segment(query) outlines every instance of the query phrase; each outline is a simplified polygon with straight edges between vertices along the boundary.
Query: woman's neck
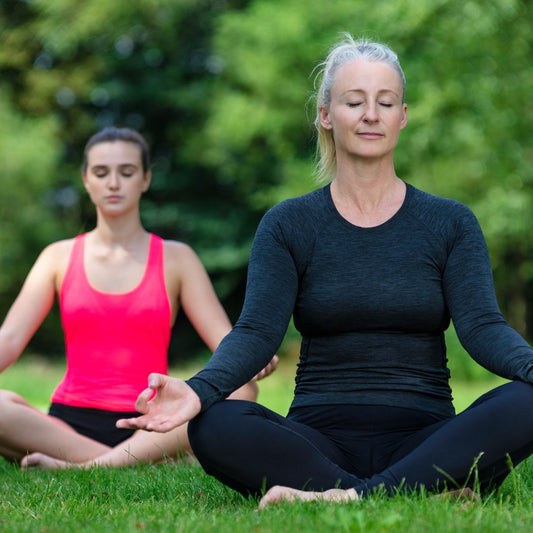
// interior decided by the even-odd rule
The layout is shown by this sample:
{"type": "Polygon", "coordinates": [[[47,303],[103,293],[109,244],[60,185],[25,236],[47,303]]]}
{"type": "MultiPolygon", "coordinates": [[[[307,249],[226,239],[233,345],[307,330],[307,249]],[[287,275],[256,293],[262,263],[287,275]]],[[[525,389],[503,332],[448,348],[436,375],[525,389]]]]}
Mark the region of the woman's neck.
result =
{"type": "Polygon", "coordinates": [[[139,216],[123,217],[108,217],[98,214],[96,227],[91,233],[95,241],[111,246],[119,246],[126,247],[135,246],[136,243],[143,242],[148,234],[142,225],[139,216]]]}
{"type": "Polygon", "coordinates": [[[400,208],[404,201],[406,190],[405,183],[395,175],[394,168],[390,168],[384,173],[383,169],[366,167],[365,169],[354,169],[350,172],[339,172],[331,184],[331,195],[336,208],[343,217],[353,224],[364,227],[373,227],[383,223],[394,215],[400,208]]]}

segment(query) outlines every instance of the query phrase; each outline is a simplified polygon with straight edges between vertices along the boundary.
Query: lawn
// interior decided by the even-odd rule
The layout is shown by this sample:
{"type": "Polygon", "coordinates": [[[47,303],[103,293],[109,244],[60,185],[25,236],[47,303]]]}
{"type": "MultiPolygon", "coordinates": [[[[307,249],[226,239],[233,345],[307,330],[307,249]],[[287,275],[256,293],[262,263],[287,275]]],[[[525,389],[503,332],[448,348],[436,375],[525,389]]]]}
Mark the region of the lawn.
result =
{"type": "MultiPolygon", "coordinates": [[[[139,466],[127,469],[52,472],[22,471],[16,466],[0,459],[0,531],[41,532],[71,531],[126,532],[130,531],[169,532],[321,532],[456,532],[461,531],[500,532],[533,531],[533,461],[523,464],[511,474],[499,492],[476,504],[436,499],[420,495],[412,496],[402,495],[386,499],[377,496],[343,505],[331,505],[318,502],[295,505],[284,504],[256,513],[256,502],[245,499],[208,476],[196,465],[177,465],[139,466]]],[[[38,359],[25,357],[0,376],[0,388],[16,389],[44,409],[50,392],[63,370],[38,359]]],[[[292,388],[294,365],[284,360],[279,371],[261,385],[260,401],[279,412],[284,412],[289,404],[292,388]]],[[[485,381],[463,383],[459,381],[453,383],[458,411],[484,391],[498,383],[485,381]]],[[[174,375],[187,377],[194,369],[173,370],[174,375]]]]}

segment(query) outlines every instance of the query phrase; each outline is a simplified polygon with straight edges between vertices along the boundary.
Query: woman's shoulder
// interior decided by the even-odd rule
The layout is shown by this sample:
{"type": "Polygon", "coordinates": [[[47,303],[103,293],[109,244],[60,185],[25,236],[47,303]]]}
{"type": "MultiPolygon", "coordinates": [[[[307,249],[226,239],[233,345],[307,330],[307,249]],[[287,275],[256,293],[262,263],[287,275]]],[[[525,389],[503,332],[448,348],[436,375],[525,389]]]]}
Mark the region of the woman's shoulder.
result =
{"type": "Polygon", "coordinates": [[[61,282],[67,269],[72,249],[75,239],[64,239],[52,243],[46,246],[39,254],[31,270],[31,275],[40,279],[53,280],[57,291],[61,285],[61,282]]]}
{"type": "Polygon", "coordinates": [[[184,242],[176,240],[168,239],[161,239],[163,246],[165,255],[168,255],[169,257],[180,258],[184,256],[190,255],[195,253],[191,246],[184,242]]]}
{"type": "Polygon", "coordinates": [[[302,195],[286,199],[275,205],[267,211],[264,218],[267,220],[292,221],[290,222],[298,221],[307,223],[318,216],[322,216],[326,203],[325,188],[323,187],[302,195]]]}
{"type": "Polygon", "coordinates": [[[325,189],[329,186],[325,186],[301,195],[285,199],[276,204],[272,209],[296,210],[305,209],[315,206],[320,206],[324,200],[325,196],[325,189]]]}
{"type": "Polygon", "coordinates": [[[467,205],[455,199],[436,195],[409,184],[407,186],[411,189],[413,198],[418,205],[431,207],[432,208],[439,208],[452,211],[463,212],[471,212],[467,205]]]}
{"type": "Polygon", "coordinates": [[[441,237],[447,242],[453,242],[463,234],[473,232],[477,234],[481,234],[481,229],[477,218],[471,209],[463,203],[457,200],[436,195],[411,187],[411,197],[408,207],[408,211],[412,217],[416,218],[418,226],[425,231],[429,231],[441,237]]]}
{"type": "Polygon", "coordinates": [[[196,267],[200,261],[198,255],[190,245],[184,242],[170,239],[162,239],[165,270],[170,273],[174,272],[179,273],[183,271],[183,269],[189,266],[196,267]]]}
{"type": "Polygon", "coordinates": [[[205,267],[197,254],[190,245],[181,241],[164,239],[163,241],[164,251],[164,268],[167,292],[171,301],[176,301],[180,296],[182,288],[185,283],[199,283],[204,282],[207,277],[205,267]]]}
{"type": "Polygon", "coordinates": [[[476,219],[473,211],[465,204],[455,199],[435,195],[417,188],[411,185],[407,185],[411,190],[411,200],[409,204],[410,211],[425,219],[440,220],[444,222],[456,222],[460,220],[476,219]]]}
{"type": "Polygon", "coordinates": [[[49,261],[56,261],[61,262],[67,260],[70,256],[75,240],[75,238],[70,238],[53,242],[48,245],[42,250],[40,254],[40,258],[45,259],[49,261]]]}

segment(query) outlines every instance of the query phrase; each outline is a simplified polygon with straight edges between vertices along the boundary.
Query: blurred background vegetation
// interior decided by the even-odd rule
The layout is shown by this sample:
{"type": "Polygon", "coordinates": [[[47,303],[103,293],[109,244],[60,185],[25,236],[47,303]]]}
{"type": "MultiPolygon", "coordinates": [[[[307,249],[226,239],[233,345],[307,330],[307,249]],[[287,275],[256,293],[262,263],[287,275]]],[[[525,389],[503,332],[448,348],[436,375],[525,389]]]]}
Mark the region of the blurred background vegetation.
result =
{"type": "MultiPolygon", "coordinates": [[[[79,180],[82,149],[89,135],[108,124],[138,128],[152,145],[154,180],[141,208],[146,227],[165,238],[182,240],[193,246],[205,264],[232,319],[236,320],[243,299],[247,260],[256,225],[267,208],[282,199],[315,189],[312,173],[314,152],[313,113],[313,69],[344,31],[385,42],[398,52],[406,74],[409,124],[402,134],[396,158],[398,175],[422,190],[464,201],[478,216],[489,243],[500,306],[513,326],[533,341],[533,146],[530,135],[533,122],[531,92],[533,85],[533,2],[519,0],[243,0],[2,0],[0,7],[0,150],[2,191],[0,195],[0,314],[3,318],[40,250],[49,242],[92,229],[95,216],[79,180]]],[[[56,308],[31,343],[30,350],[51,357],[63,357],[63,340],[56,308]]],[[[201,344],[183,316],[176,326],[171,351],[172,362],[199,355],[201,344]]],[[[280,351],[295,354],[294,331],[280,351]]],[[[475,372],[465,358],[459,371],[467,375],[475,372]]]]}

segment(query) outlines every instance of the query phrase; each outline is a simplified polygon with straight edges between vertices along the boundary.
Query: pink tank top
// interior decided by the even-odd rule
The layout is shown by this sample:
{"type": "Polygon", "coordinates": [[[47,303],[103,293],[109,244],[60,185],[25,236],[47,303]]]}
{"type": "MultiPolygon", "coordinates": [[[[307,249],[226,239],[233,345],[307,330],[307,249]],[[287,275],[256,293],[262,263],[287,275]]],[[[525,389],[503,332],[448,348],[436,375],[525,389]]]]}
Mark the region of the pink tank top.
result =
{"type": "Polygon", "coordinates": [[[85,234],[76,237],[60,292],[59,301],[65,339],[67,367],[65,376],[52,395],[51,401],[72,406],[97,408],[113,411],[134,411],[137,395],[147,387],[147,378],[150,372],[168,373],[168,349],[171,331],[171,310],[165,284],[162,239],[151,233],[148,258],[143,277],[139,285],[129,293],[117,294],[104,293],[90,287],[84,267],[84,252],[85,234]]]}

